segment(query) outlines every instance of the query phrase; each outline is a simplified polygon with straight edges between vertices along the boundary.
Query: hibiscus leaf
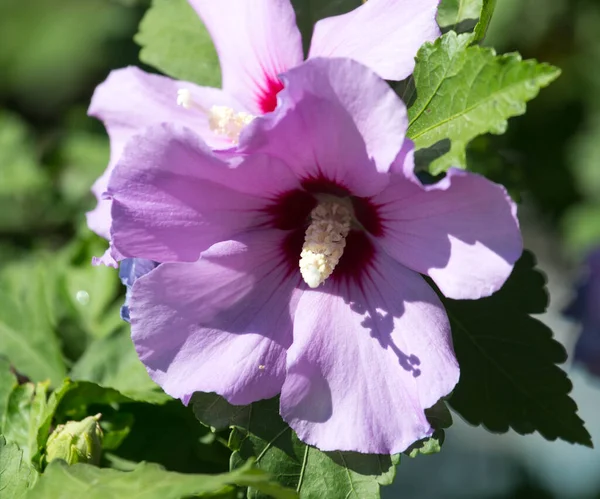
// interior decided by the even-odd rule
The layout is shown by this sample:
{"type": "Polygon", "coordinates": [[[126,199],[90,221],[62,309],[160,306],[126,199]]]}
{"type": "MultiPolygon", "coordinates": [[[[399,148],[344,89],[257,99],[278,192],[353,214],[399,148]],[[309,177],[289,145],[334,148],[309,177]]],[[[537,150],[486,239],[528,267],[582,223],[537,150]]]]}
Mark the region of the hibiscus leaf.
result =
{"type": "Polygon", "coordinates": [[[22,452],[24,460],[28,462],[36,462],[35,458],[38,454],[40,428],[44,427],[48,382],[35,384],[27,383],[15,386],[9,397],[4,420],[0,432],[10,441],[18,445],[22,452]]]}
{"type": "Polygon", "coordinates": [[[465,23],[470,22],[472,28],[477,19],[479,19],[483,4],[483,0],[442,0],[439,6],[438,11],[437,20],[440,27],[452,29],[456,31],[464,32],[464,30],[460,29],[461,23],[465,23]]]}
{"type": "Polygon", "coordinates": [[[139,30],[134,39],[142,48],[140,55],[140,60],[156,68],[174,78],[192,82],[207,86],[220,87],[220,68],[218,58],[210,36],[199,17],[186,0],[153,0],[152,5],[140,23],[139,30]]]}
{"type": "MultiPolygon", "coordinates": [[[[320,499],[326,497],[330,499],[367,499],[380,497],[380,486],[391,484],[395,475],[395,466],[398,462],[398,456],[369,455],[350,452],[322,452],[301,442],[279,415],[279,402],[276,398],[244,406],[233,406],[215,394],[196,393],[192,398],[192,405],[197,418],[202,422],[218,429],[234,427],[230,440],[230,446],[234,451],[232,458],[232,467],[250,458],[255,458],[257,466],[269,472],[281,483],[296,490],[301,499],[320,499]]],[[[263,497],[259,491],[250,490],[248,496],[253,499],[263,497]]]]}
{"type": "Polygon", "coordinates": [[[54,329],[56,320],[52,292],[55,287],[55,277],[50,269],[45,268],[43,261],[33,265],[29,261],[26,265],[15,265],[4,268],[0,278],[0,354],[5,355],[18,371],[26,375],[36,382],[50,379],[53,384],[59,384],[66,374],[66,368],[62,355],[58,338],[54,329]]]}
{"type": "Polygon", "coordinates": [[[444,429],[449,428],[453,423],[452,416],[443,398],[432,407],[424,411],[431,425],[435,430],[434,434],[430,437],[416,442],[403,453],[412,458],[416,457],[421,454],[426,455],[440,453],[445,437],[444,429]]]}
{"type": "Polygon", "coordinates": [[[0,357],[0,433],[2,433],[2,429],[5,423],[8,408],[11,395],[13,391],[17,386],[17,378],[10,370],[10,365],[8,361],[0,357]]]}
{"type": "Polygon", "coordinates": [[[592,446],[591,438],[577,414],[577,406],[569,396],[572,385],[565,372],[556,365],[565,362],[567,355],[562,345],[552,338],[552,332],[547,326],[530,315],[544,312],[549,301],[543,274],[535,268],[535,257],[526,251],[517,263],[511,276],[503,288],[490,297],[474,301],[459,301],[442,298],[451,322],[456,353],[461,369],[460,380],[449,401],[452,408],[471,424],[484,426],[492,432],[506,432],[510,428],[521,434],[529,434],[537,431],[548,440],[562,439],[569,442],[592,446]]]}
{"type": "Polygon", "coordinates": [[[173,399],[161,390],[150,378],[146,370],[136,354],[130,335],[129,327],[122,327],[106,337],[95,340],[75,364],[70,373],[71,379],[90,381],[117,390],[133,400],[155,404],[161,404],[173,399]]]}
{"type": "Polygon", "coordinates": [[[13,442],[7,442],[4,436],[0,434],[0,497],[4,497],[12,499],[19,499],[25,496],[27,490],[34,485],[38,477],[37,471],[24,458],[23,453],[19,447],[13,442]]]}
{"type": "Polygon", "coordinates": [[[147,499],[179,499],[186,496],[235,499],[235,485],[256,487],[276,499],[291,499],[296,496],[292,492],[271,481],[269,475],[262,471],[254,468],[249,463],[231,472],[217,475],[185,474],[170,472],[156,464],[142,463],[129,472],[119,471],[112,469],[103,469],[85,464],[77,464],[69,466],[59,460],[50,464],[33,489],[27,495],[28,499],[44,499],[52,497],[84,497],[88,499],[102,499],[116,497],[143,497],[147,499]]]}
{"type": "Polygon", "coordinates": [[[450,32],[431,43],[427,43],[419,50],[414,74],[417,98],[409,110],[410,123],[407,136],[415,142],[417,149],[426,148],[446,139],[451,141],[451,150],[433,162],[428,169],[434,176],[453,166],[466,168],[466,146],[474,137],[487,133],[501,134],[506,131],[508,118],[523,114],[526,107],[525,103],[536,96],[540,89],[548,85],[560,75],[560,70],[547,64],[540,64],[533,60],[523,61],[518,54],[496,55],[492,49],[469,45],[473,35],[450,32]]]}

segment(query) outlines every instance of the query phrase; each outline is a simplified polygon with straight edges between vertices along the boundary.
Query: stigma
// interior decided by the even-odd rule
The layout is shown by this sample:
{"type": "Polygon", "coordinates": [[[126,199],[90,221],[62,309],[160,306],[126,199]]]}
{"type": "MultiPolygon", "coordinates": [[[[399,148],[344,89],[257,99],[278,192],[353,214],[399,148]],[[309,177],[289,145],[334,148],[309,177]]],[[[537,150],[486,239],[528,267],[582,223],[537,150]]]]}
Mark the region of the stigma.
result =
{"type": "Polygon", "coordinates": [[[243,128],[251,122],[255,117],[249,113],[243,112],[237,112],[232,108],[225,106],[213,106],[208,110],[203,107],[194,100],[189,89],[179,89],[177,95],[177,105],[189,110],[197,110],[208,116],[209,126],[210,130],[217,135],[228,138],[234,144],[239,143],[239,137],[243,128]]]}
{"type": "Polygon", "coordinates": [[[339,262],[344,250],[352,219],[352,211],[340,202],[332,201],[326,201],[319,204],[310,214],[311,222],[305,233],[305,238],[299,262],[300,271],[303,279],[309,287],[316,288],[330,276],[339,262]]]}
{"type": "Polygon", "coordinates": [[[231,108],[224,106],[212,106],[209,112],[209,126],[211,130],[218,135],[224,136],[228,138],[236,145],[239,141],[239,137],[243,128],[253,120],[254,116],[245,112],[236,112],[231,108]]]}

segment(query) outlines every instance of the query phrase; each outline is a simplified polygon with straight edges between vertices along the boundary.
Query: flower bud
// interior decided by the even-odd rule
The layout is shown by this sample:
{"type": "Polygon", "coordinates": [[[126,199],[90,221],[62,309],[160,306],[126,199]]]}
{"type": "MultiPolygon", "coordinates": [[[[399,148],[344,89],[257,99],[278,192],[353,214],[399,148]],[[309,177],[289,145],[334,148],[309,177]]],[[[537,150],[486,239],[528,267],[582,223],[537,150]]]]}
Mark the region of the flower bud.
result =
{"type": "Polygon", "coordinates": [[[49,463],[56,459],[61,459],[65,461],[69,464],[84,463],[98,465],[101,453],[103,433],[98,422],[102,415],[98,414],[97,415],[88,417],[81,421],[70,421],[63,425],[59,425],[49,437],[47,442],[46,455],[46,462],[49,463]]]}

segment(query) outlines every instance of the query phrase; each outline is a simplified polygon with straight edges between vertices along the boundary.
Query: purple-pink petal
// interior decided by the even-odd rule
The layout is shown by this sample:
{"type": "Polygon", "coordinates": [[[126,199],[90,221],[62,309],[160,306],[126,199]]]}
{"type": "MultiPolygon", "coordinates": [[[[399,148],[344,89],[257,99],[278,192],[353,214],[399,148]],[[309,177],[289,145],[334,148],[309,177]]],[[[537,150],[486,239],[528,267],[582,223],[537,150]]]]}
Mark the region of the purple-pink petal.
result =
{"type": "Polygon", "coordinates": [[[281,414],[302,440],[323,450],[351,450],[369,453],[391,454],[403,451],[417,440],[431,435],[432,429],[423,412],[450,392],[458,381],[459,371],[453,350],[449,323],[442,305],[434,292],[419,275],[403,267],[382,252],[378,252],[370,269],[357,281],[326,282],[322,288],[304,291],[298,303],[294,320],[294,342],[288,351],[287,360],[288,372],[281,393],[281,414]]]}
{"type": "Polygon", "coordinates": [[[414,69],[416,52],[425,42],[435,40],[440,34],[436,19],[439,0],[369,0],[360,7],[346,14],[321,20],[315,24],[309,57],[348,57],[367,65],[381,77],[390,80],[401,80],[409,76],[414,69]]]}
{"type": "Polygon", "coordinates": [[[252,114],[262,114],[273,110],[276,105],[276,94],[282,88],[277,76],[304,61],[301,36],[296,24],[295,13],[289,0],[188,0],[205,24],[210,33],[217,50],[221,66],[223,89],[243,103],[252,114]]]}
{"type": "Polygon", "coordinates": [[[230,142],[210,131],[207,114],[196,108],[187,110],[177,105],[178,90],[183,89],[189,90],[192,98],[198,105],[207,110],[213,105],[222,105],[231,107],[239,111],[244,110],[238,102],[219,89],[200,87],[191,83],[173,80],[167,77],[147,73],[135,67],[128,67],[111,72],[106,80],[96,88],[88,113],[104,123],[110,138],[111,151],[110,162],[105,172],[95,183],[92,190],[98,200],[98,207],[87,215],[89,228],[108,240],[111,220],[110,213],[111,201],[102,197],[107,188],[109,177],[127,142],[132,136],[149,126],[165,122],[177,123],[192,128],[214,148],[224,148],[232,146],[230,142]]]}
{"type": "Polygon", "coordinates": [[[287,267],[281,264],[281,246],[285,235],[276,231],[259,231],[247,235],[239,240],[219,243],[204,253],[199,262],[164,264],[134,283],[130,305],[132,336],[137,352],[152,378],[171,396],[187,400],[195,391],[216,392],[234,404],[246,404],[278,394],[285,378],[285,354],[292,341],[293,292],[298,279],[286,278],[287,267]]]}
{"type": "Polygon", "coordinates": [[[523,247],[515,205],[503,186],[494,183],[479,175],[453,168],[448,171],[445,178],[433,185],[423,186],[414,175],[412,154],[408,154],[405,162],[392,177],[389,187],[380,194],[372,199],[382,220],[382,232],[377,239],[385,251],[399,262],[416,271],[430,276],[446,297],[457,299],[476,299],[491,295],[503,285],[521,254],[523,247]]]}
{"type": "Polygon", "coordinates": [[[332,59],[315,58],[285,74],[282,78],[286,84],[286,101],[296,102],[307,94],[330,100],[340,104],[346,111],[345,119],[352,122],[361,135],[369,156],[376,164],[378,171],[387,172],[396,157],[401,146],[408,126],[408,120],[406,106],[385,81],[381,80],[371,69],[350,59],[332,59]]]}
{"type": "Polygon", "coordinates": [[[234,168],[215,156],[193,130],[173,125],[164,124],[149,129],[129,142],[111,177],[108,192],[112,200],[112,243],[123,256],[150,259],[158,262],[181,261],[191,262],[197,260],[201,252],[217,242],[228,239],[238,233],[263,224],[265,217],[264,209],[275,194],[298,187],[298,182],[291,172],[276,159],[258,155],[249,158],[242,164],[234,168]]]}
{"type": "Polygon", "coordinates": [[[281,159],[299,176],[305,179],[326,179],[345,187],[356,196],[372,196],[381,191],[388,183],[387,172],[402,146],[407,124],[406,109],[400,100],[385,83],[366,67],[348,59],[313,59],[282,76],[287,85],[280,95],[281,106],[276,112],[254,121],[241,136],[240,151],[247,153],[263,152],[281,159]]]}

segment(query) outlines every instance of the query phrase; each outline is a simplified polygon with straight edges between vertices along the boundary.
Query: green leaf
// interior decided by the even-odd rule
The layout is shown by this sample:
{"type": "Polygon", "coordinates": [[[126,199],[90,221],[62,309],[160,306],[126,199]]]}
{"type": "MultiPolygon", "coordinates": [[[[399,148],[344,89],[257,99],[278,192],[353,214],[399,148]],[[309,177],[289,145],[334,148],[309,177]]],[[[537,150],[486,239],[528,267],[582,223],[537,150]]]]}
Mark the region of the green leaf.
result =
{"type": "Polygon", "coordinates": [[[434,429],[446,429],[450,427],[453,423],[452,416],[444,400],[442,399],[436,403],[433,407],[425,410],[425,414],[429,422],[434,429]]]}
{"type": "Polygon", "coordinates": [[[46,419],[48,382],[35,384],[31,383],[18,384],[16,376],[11,372],[9,363],[0,358],[0,433],[19,446],[25,460],[39,465],[40,451],[47,436],[50,423],[46,419]]]}
{"type": "Polygon", "coordinates": [[[292,4],[295,10],[297,23],[302,35],[303,45],[305,53],[308,53],[315,23],[324,18],[344,14],[360,6],[363,2],[360,0],[292,0],[292,4]]]}
{"type": "Polygon", "coordinates": [[[10,395],[3,424],[0,431],[8,440],[17,444],[23,452],[24,459],[28,462],[39,463],[35,458],[38,454],[40,429],[44,424],[48,384],[48,382],[35,384],[29,383],[18,385],[13,389],[10,395]]]}
{"type": "Polygon", "coordinates": [[[438,11],[437,19],[439,26],[443,28],[448,27],[454,29],[461,23],[467,20],[475,20],[479,19],[484,0],[442,0],[439,6],[438,11]]]}
{"type": "Polygon", "coordinates": [[[474,35],[474,42],[482,41],[485,37],[494,12],[496,5],[496,0],[483,0],[483,5],[479,22],[478,23],[475,28],[474,35]]]}
{"type": "Polygon", "coordinates": [[[0,179],[0,196],[12,196],[34,192],[46,185],[46,176],[39,166],[34,144],[28,129],[19,117],[5,112],[0,112],[0,179]]]}
{"type": "Polygon", "coordinates": [[[60,0],[60,4],[43,0],[28,0],[25,10],[20,0],[1,0],[0,5],[0,32],[2,36],[0,47],[0,65],[2,72],[0,83],[0,94],[14,96],[16,107],[27,110],[37,116],[56,117],[64,111],[65,105],[77,99],[79,92],[109,68],[123,66],[128,61],[126,45],[121,45],[125,50],[116,49],[115,42],[131,37],[131,27],[136,21],[137,15],[134,11],[105,0],[60,0]],[[36,37],[44,43],[31,43],[30,33],[36,33],[36,37]]]}
{"type": "Polygon", "coordinates": [[[5,437],[0,434],[0,497],[8,499],[19,499],[25,496],[29,488],[33,487],[38,477],[37,471],[24,458],[23,453],[15,443],[7,443],[5,437]]]}
{"type": "MultiPolygon", "coordinates": [[[[391,484],[395,475],[395,466],[398,462],[398,456],[367,455],[350,452],[322,452],[301,442],[279,415],[279,403],[277,399],[262,401],[246,406],[233,406],[215,394],[195,393],[191,402],[197,418],[204,423],[220,429],[231,426],[235,428],[230,438],[230,445],[235,451],[232,457],[232,466],[253,457],[260,468],[269,472],[281,483],[296,490],[302,499],[341,498],[369,499],[379,497],[380,486],[391,484]]],[[[263,497],[258,492],[250,490],[249,498],[263,497]]]]}
{"type": "Polygon", "coordinates": [[[109,334],[124,324],[118,313],[119,304],[114,302],[122,287],[115,269],[103,266],[91,266],[93,256],[101,255],[106,250],[107,242],[85,228],[85,235],[80,236],[71,244],[52,257],[58,265],[58,279],[56,293],[60,301],[57,307],[61,314],[60,334],[67,350],[73,360],[77,360],[88,347],[93,338],[100,338],[109,334]]]}
{"type": "Polygon", "coordinates": [[[106,451],[118,449],[125,439],[130,433],[134,422],[134,418],[130,413],[122,412],[117,412],[108,419],[103,417],[100,423],[104,436],[102,443],[102,449],[106,451]]]}
{"type": "Polygon", "coordinates": [[[80,420],[87,416],[89,406],[113,405],[121,403],[130,403],[134,401],[114,390],[104,388],[92,383],[82,382],[73,382],[67,379],[60,387],[48,396],[48,383],[25,383],[14,387],[10,393],[4,416],[0,412],[0,431],[8,440],[17,444],[22,450],[25,460],[39,466],[52,423],[62,423],[72,420],[80,420]]]}
{"type": "Polygon", "coordinates": [[[591,438],[577,414],[577,406],[569,396],[572,385],[565,372],[556,365],[565,362],[567,355],[562,345],[552,338],[551,329],[529,315],[545,312],[548,302],[544,275],[535,268],[535,260],[531,252],[525,252],[504,287],[490,297],[474,301],[459,301],[442,298],[451,321],[455,350],[461,369],[460,380],[449,401],[452,408],[471,424],[482,425],[492,432],[505,432],[510,428],[523,435],[537,431],[547,440],[559,439],[592,447],[591,438]]]}
{"type": "Polygon", "coordinates": [[[40,216],[41,206],[40,200],[46,201],[48,197],[49,181],[47,174],[40,166],[36,148],[29,129],[19,117],[5,112],[0,112],[0,229],[10,231],[22,232],[23,228],[35,225],[40,216]]]}
{"type": "Polygon", "coordinates": [[[51,295],[54,276],[44,266],[42,261],[32,264],[11,266],[5,269],[0,277],[0,354],[4,354],[19,372],[23,373],[35,381],[50,379],[53,384],[58,384],[67,374],[61,351],[59,342],[54,330],[55,317],[51,295]]]}
{"type": "Polygon", "coordinates": [[[70,374],[74,380],[85,380],[97,383],[105,387],[114,388],[131,399],[138,401],[161,404],[173,399],[166,395],[151,379],[136,353],[130,336],[128,327],[123,327],[106,338],[102,338],[93,342],[84,354],[74,366],[70,374]]]}
{"type": "Polygon", "coordinates": [[[420,455],[428,455],[435,454],[440,452],[443,444],[445,435],[443,430],[439,430],[434,433],[432,437],[421,441],[414,444],[408,448],[405,452],[410,458],[414,458],[420,455]]]}
{"type": "Polygon", "coordinates": [[[186,0],[153,0],[152,5],[140,24],[139,30],[134,39],[142,48],[140,55],[141,61],[153,66],[171,77],[213,87],[220,87],[220,71],[218,58],[210,36],[199,17],[186,0]]]}
{"type": "Polygon", "coordinates": [[[73,381],[69,379],[65,379],[62,385],[52,393],[49,399],[46,414],[47,417],[51,416],[58,417],[60,422],[70,419],[83,419],[87,415],[87,408],[91,405],[111,405],[125,403],[132,403],[134,401],[114,389],[102,387],[94,383],[82,381],[73,381]]]}
{"type": "Polygon", "coordinates": [[[10,371],[10,364],[7,360],[0,357],[0,433],[2,433],[2,429],[5,424],[10,398],[13,391],[18,385],[16,376],[10,371]]]}
{"type": "Polygon", "coordinates": [[[417,99],[409,110],[409,122],[408,137],[415,141],[417,149],[426,148],[446,139],[451,139],[451,148],[449,153],[435,160],[430,166],[430,172],[435,175],[447,170],[451,166],[466,168],[466,146],[474,137],[487,133],[501,134],[506,131],[508,118],[525,113],[525,103],[535,97],[541,88],[547,86],[560,75],[560,69],[531,60],[523,61],[518,54],[497,56],[493,50],[476,46],[469,47],[471,35],[457,35],[452,31],[431,43],[427,43],[419,50],[414,75],[417,92],[417,99]]]}
{"type": "Polygon", "coordinates": [[[89,499],[99,499],[127,497],[142,497],[146,499],[178,499],[191,496],[218,498],[235,498],[235,489],[233,485],[247,486],[251,485],[270,494],[274,499],[292,499],[296,497],[293,491],[287,490],[270,481],[269,476],[260,470],[254,469],[248,464],[232,472],[219,475],[184,474],[169,472],[156,464],[142,463],[130,472],[99,468],[85,464],[77,464],[70,466],[58,461],[50,464],[36,485],[27,495],[27,499],[68,499],[78,497],[89,499]]]}
{"type": "Polygon", "coordinates": [[[88,198],[90,193],[90,187],[106,168],[109,160],[109,142],[106,136],[99,136],[89,132],[76,129],[69,132],[61,143],[59,152],[62,166],[59,187],[64,200],[73,204],[80,203],[88,198]]]}
{"type": "Polygon", "coordinates": [[[440,400],[432,407],[424,411],[432,427],[436,430],[431,437],[417,442],[409,447],[404,453],[413,459],[419,455],[428,455],[440,452],[445,438],[445,434],[444,429],[448,428],[453,424],[452,416],[444,400],[440,400]]]}

